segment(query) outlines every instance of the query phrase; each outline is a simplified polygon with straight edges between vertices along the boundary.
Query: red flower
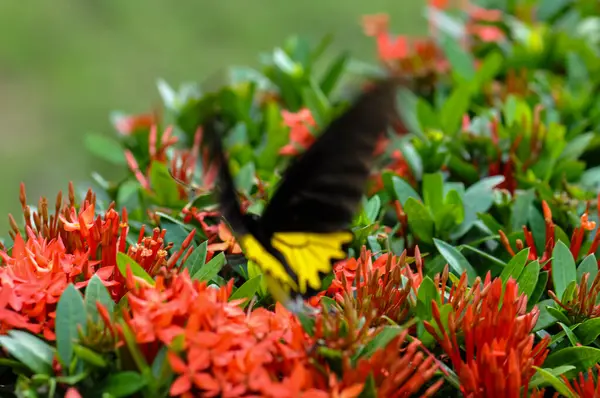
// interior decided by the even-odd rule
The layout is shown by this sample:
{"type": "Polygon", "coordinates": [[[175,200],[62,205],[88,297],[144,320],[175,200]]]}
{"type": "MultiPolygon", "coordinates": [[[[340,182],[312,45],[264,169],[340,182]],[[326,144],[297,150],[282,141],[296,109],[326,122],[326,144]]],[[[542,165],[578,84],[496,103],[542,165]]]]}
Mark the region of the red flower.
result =
{"type": "Polygon", "coordinates": [[[541,366],[548,352],[549,336],[534,346],[535,335],[531,332],[539,315],[538,308],[526,313],[527,296],[518,294],[517,282],[510,278],[503,291],[502,281],[497,278],[491,283],[487,277],[482,289],[476,288],[469,295],[475,298],[473,302],[466,305],[466,310],[462,316],[456,311],[450,312],[447,322],[448,330],[443,325],[440,310],[436,302],[432,303],[433,315],[437,329],[432,326],[429,322],[425,322],[425,327],[436,339],[449,357],[461,383],[461,392],[467,397],[520,397],[523,390],[527,391],[530,379],[535,372],[532,366],[541,366]],[[462,338],[465,352],[464,360],[460,352],[459,334],[462,338]]]}
{"type": "Polygon", "coordinates": [[[562,301],[562,298],[558,298],[552,290],[548,291],[549,296],[566,311],[568,316],[576,323],[582,322],[588,319],[600,317],[600,306],[597,299],[600,294],[600,273],[596,275],[589,288],[588,287],[589,273],[584,273],[579,284],[575,288],[571,296],[562,301]]]}
{"type": "Polygon", "coordinates": [[[222,243],[212,243],[207,246],[207,250],[214,252],[217,251],[221,251],[233,254],[238,254],[242,253],[242,251],[234,236],[229,229],[225,223],[221,222],[218,227],[218,236],[222,243]]]}
{"type": "MultiPolygon", "coordinates": [[[[579,378],[577,378],[571,382],[564,375],[560,375],[569,390],[574,396],[582,398],[594,398],[600,396],[600,382],[595,382],[594,378],[595,376],[593,370],[589,369],[585,378],[583,372],[579,372],[579,378]]],[[[596,372],[596,376],[600,369],[600,365],[596,364],[595,366],[596,372]]]]}
{"type": "Polygon", "coordinates": [[[382,174],[385,171],[391,171],[395,174],[404,178],[411,181],[414,179],[410,167],[406,161],[401,151],[399,150],[394,150],[391,155],[392,162],[385,167],[382,171],[378,173],[372,178],[373,184],[369,191],[369,195],[373,195],[381,191],[384,187],[383,179],[382,174]]]}
{"type": "Polygon", "coordinates": [[[299,154],[298,150],[300,149],[305,150],[313,144],[316,140],[309,128],[312,127],[316,127],[316,123],[309,109],[303,107],[298,113],[293,113],[283,110],[282,113],[285,125],[290,128],[290,143],[281,148],[279,153],[283,155],[294,156],[299,154]]]}
{"type": "Polygon", "coordinates": [[[117,119],[115,123],[115,127],[120,134],[125,135],[129,135],[139,130],[144,129],[148,129],[152,126],[156,124],[157,118],[155,114],[137,114],[139,115],[124,116],[117,119]]]}
{"type": "Polygon", "coordinates": [[[69,388],[68,388],[65,394],[65,398],[79,398],[83,397],[81,395],[76,388],[72,387],[71,387],[69,388]]]}
{"type": "MultiPolygon", "coordinates": [[[[523,228],[525,239],[525,244],[520,240],[516,240],[516,249],[519,251],[526,247],[530,249],[528,260],[531,261],[538,259],[544,270],[551,270],[551,259],[555,244],[555,227],[551,210],[547,202],[543,199],[542,204],[543,213],[545,224],[545,239],[544,252],[539,257],[535,244],[532,232],[524,225],[523,228]]],[[[570,249],[572,256],[576,261],[579,257],[581,248],[585,235],[585,231],[591,231],[596,227],[596,223],[589,220],[589,202],[586,209],[580,218],[580,226],[574,229],[570,242],[570,249]]],[[[509,253],[514,257],[515,253],[505,233],[500,230],[501,242],[509,253]]],[[[595,253],[600,243],[600,227],[596,233],[587,254],[595,253]]],[[[600,204],[600,193],[597,198],[598,204],[600,204]]],[[[600,205],[598,208],[598,215],[600,219],[600,205]]]]}
{"type": "Polygon", "coordinates": [[[89,234],[89,230],[94,226],[95,208],[94,204],[92,204],[83,209],[77,216],[76,210],[73,206],[71,209],[70,216],[70,221],[66,219],[63,215],[59,215],[59,219],[64,223],[63,228],[67,231],[80,231],[81,235],[85,238],[89,234]]]}

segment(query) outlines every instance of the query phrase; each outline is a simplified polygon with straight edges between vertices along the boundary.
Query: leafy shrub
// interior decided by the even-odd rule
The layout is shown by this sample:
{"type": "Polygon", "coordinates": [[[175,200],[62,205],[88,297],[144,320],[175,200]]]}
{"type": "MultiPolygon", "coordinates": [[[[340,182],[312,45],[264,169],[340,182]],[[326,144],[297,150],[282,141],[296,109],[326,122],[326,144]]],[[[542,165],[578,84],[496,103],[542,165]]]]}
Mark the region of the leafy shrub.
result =
{"type": "Polygon", "coordinates": [[[159,81],[165,111],[140,115],[114,114],[115,137],[87,135],[89,151],[131,172],[121,181],[107,181],[95,174],[92,188],[80,195],[70,183],[66,199],[60,192],[53,207],[45,197],[31,207],[21,186],[22,224],[10,215],[11,231],[0,252],[0,309],[1,381],[5,392],[27,397],[223,396],[387,397],[424,396],[515,397],[555,395],[590,398],[600,391],[598,376],[600,321],[599,230],[600,209],[599,104],[600,8],[595,0],[572,1],[506,2],[493,8],[448,9],[445,1],[432,1],[428,8],[431,36],[423,38],[392,37],[384,14],[364,17],[364,32],[376,40],[378,64],[361,64],[343,53],[319,69],[328,40],[314,47],[295,37],[262,58],[261,69],[229,68],[226,81],[210,81],[204,89],[189,83],[177,90],[159,81]],[[217,170],[201,149],[202,130],[197,127],[215,100],[222,107],[228,134],[225,141],[246,213],[260,214],[287,163],[315,141],[314,129],[324,126],[348,104],[343,88],[356,75],[382,75],[390,70],[410,77],[411,87],[398,93],[399,109],[410,131],[393,128],[378,147],[378,164],[352,228],[355,235],[346,260],[336,263],[323,291],[308,301],[317,314],[292,314],[270,297],[258,266],[245,260],[239,245],[220,217],[212,195],[217,170]]]}

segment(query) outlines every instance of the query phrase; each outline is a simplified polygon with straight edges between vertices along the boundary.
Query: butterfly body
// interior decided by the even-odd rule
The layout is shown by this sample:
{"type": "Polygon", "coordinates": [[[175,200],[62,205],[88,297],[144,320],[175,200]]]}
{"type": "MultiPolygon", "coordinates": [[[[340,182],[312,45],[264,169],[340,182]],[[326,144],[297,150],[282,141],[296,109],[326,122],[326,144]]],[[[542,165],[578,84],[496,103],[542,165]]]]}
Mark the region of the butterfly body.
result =
{"type": "Polygon", "coordinates": [[[247,258],[260,266],[267,281],[267,287],[276,300],[296,306],[300,298],[312,295],[321,288],[322,276],[331,272],[332,262],[345,258],[344,246],[352,241],[353,235],[349,227],[364,192],[374,158],[373,154],[378,138],[384,133],[393,113],[395,85],[390,80],[379,83],[358,97],[346,112],[331,122],[325,130],[306,152],[300,155],[286,171],[275,193],[260,217],[241,213],[239,200],[217,130],[217,120],[212,120],[204,126],[206,136],[212,141],[212,152],[220,163],[219,180],[217,187],[221,212],[235,234],[247,258]]]}

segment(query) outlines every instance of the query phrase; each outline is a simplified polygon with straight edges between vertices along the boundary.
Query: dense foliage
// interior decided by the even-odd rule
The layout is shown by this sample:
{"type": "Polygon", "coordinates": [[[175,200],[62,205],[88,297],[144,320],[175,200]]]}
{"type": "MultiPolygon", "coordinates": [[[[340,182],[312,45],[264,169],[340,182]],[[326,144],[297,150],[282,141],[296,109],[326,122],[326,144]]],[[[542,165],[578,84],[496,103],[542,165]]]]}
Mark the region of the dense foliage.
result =
{"type": "Polygon", "coordinates": [[[230,68],[224,81],[207,80],[206,88],[191,84],[176,90],[159,81],[164,110],[142,115],[115,114],[116,138],[88,134],[86,141],[92,153],[131,171],[122,181],[112,182],[94,174],[94,187],[79,195],[73,185],[53,203],[44,198],[32,207],[22,185],[23,222],[10,216],[12,230],[0,253],[0,329],[2,394],[32,397],[220,396],[225,397],[379,397],[430,396],[507,397],[544,396],[591,397],[600,392],[597,376],[600,359],[600,262],[595,258],[600,244],[600,139],[595,130],[600,121],[600,6],[593,0],[528,2],[515,0],[489,10],[470,5],[453,10],[440,0],[429,3],[430,37],[421,38],[392,37],[384,14],[364,17],[364,32],[375,40],[379,62],[365,65],[341,53],[322,66],[328,39],[314,47],[296,37],[263,57],[261,69],[230,68]],[[399,90],[399,109],[409,128],[393,128],[378,147],[378,164],[352,228],[355,236],[347,260],[336,263],[323,292],[309,301],[317,313],[294,315],[270,298],[258,266],[245,260],[240,247],[221,219],[212,194],[217,170],[201,149],[202,131],[198,127],[211,103],[220,102],[228,129],[226,144],[245,212],[260,214],[289,160],[314,143],[316,132],[347,106],[346,84],[358,75],[377,76],[391,71],[410,77],[410,90],[399,90]]]}

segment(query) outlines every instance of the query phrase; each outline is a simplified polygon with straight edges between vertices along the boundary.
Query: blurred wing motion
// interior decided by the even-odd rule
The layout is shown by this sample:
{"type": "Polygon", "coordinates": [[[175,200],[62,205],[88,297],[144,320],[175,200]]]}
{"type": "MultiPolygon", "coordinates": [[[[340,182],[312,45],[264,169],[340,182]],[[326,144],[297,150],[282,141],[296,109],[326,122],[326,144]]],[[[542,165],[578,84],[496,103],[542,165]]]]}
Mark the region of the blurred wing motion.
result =
{"type": "Polygon", "coordinates": [[[364,191],[373,161],[373,153],[379,137],[384,133],[394,114],[395,80],[386,80],[377,83],[367,91],[361,94],[347,110],[330,124],[311,147],[296,159],[285,173],[277,190],[259,219],[241,214],[239,201],[217,131],[216,120],[210,121],[205,127],[205,136],[212,144],[212,151],[220,165],[219,183],[217,187],[222,214],[235,233],[247,257],[257,263],[264,271],[271,292],[279,302],[289,299],[289,290],[306,297],[321,288],[321,275],[331,272],[332,260],[344,259],[345,253],[342,247],[353,239],[353,235],[348,229],[364,191]]]}

